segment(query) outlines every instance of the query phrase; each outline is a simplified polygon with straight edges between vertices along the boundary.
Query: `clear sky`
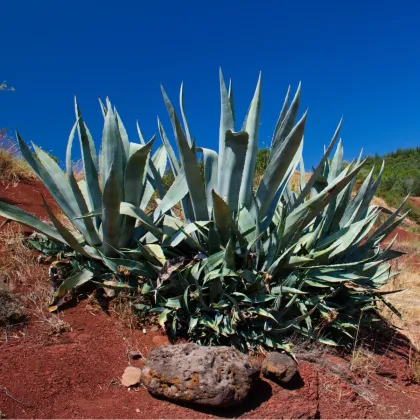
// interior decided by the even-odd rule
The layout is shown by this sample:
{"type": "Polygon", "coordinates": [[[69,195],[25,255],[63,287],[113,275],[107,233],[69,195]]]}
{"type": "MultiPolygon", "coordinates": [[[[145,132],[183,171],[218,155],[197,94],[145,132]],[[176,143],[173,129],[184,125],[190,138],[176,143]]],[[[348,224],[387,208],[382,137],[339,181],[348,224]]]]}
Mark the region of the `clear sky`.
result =
{"type": "Polygon", "coordinates": [[[287,1],[214,0],[210,2],[195,1],[139,0],[100,1],[86,0],[2,0],[0,77],[16,88],[16,92],[0,92],[0,127],[17,127],[26,141],[32,141],[63,159],[69,131],[74,122],[73,95],[77,95],[82,111],[99,146],[103,121],[96,97],[109,96],[118,109],[132,141],[137,141],[135,123],[137,118],[147,138],[156,132],[156,115],[162,116],[166,130],[170,130],[159,86],[164,85],[172,101],[177,104],[180,82],[184,81],[186,110],[191,130],[199,146],[217,148],[219,114],[218,67],[222,67],[226,79],[233,78],[239,129],[253,94],[259,71],[263,72],[263,99],[260,145],[268,144],[288,85],[295,89],[300,79],[303,83],[301,113],[309,106],[304,154],[308,166],[316,163],[321,156],[324,144],[328,143],[340,118],[344,114],[343,136],[346,159],[354,158],[362,148],[369,154],[387,152],[399,147],[420,146],[420,2],[416,1],[287,1]]]}

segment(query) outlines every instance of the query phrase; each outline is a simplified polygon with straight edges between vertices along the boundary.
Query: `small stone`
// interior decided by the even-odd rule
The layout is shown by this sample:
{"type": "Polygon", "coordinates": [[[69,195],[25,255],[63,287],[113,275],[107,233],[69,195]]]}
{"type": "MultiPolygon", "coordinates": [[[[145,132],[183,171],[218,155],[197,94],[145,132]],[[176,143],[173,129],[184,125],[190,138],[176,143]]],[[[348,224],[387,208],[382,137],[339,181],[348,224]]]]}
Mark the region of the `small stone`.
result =
{"type": "Polygon", "coordinates": [[[145,329],[143,329],[143,334],[146,334],[147,332],[147,330],[145,329]]]}
{"type": "Polygon", "coordinates": [[[134,360],[141,358],[143,356],[137,351],[129,351],[129,353],[128,353],[130,358],[134,360]]]}
{"type": "Polygon", "coordinates": [[[177,402],[197,404],[214,407],[225,407],[238,405],[244,402],[249,395],[251,389],[259,375],[259,366],[247,356],[229,347],[207,347],[190,343],[158,347],[152,350],[148,357],[146,365],[142,372],[142,383],[152,395],[163,397],[177,402]]]}
{"type": "Polygon", "coordinates": [[[152,332],[158,332],[159,331],[159,327],[157,326],[153,326],[151,329],[152,332]]]}
{"type": "Polygon", "coordinates": [[[135,411],[138,413],[140,413],[140,409],[136,408],[135,411]]]}
{"type": "Polygon", "coordinates": [[[128,366],[125,370],[121,380],[122,385],[129,387],[134,386],[139,384],[141,379],[141,369],[132,366],[128,366]]]}
{"type": "Polygon", "coordinates": [[[261,371],[264,376],[277,382],[281,385],[286,385],[294,379],[298,373],[298,367],[295,361],[290,357],[285,354],[280,353],[276,352],[270,352],[267,356],[262,365],[261,371]]]}

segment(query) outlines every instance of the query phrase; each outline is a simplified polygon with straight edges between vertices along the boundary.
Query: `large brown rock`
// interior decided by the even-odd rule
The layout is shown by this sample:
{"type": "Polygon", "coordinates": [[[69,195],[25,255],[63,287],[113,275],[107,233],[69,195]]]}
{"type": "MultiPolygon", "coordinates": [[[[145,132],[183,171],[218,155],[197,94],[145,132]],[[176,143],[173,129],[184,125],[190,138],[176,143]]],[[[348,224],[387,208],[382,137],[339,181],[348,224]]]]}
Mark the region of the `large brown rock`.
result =
{"type": "Polygon", "coordinates": [[[145,367],[142,372],[142,382],[151,394],[180,402],[198,404],[216,407],[225,407],[240,404],[248,395],[254,382],[259,374],[259,366],[237,350],[227,347],[207,347],[189,343],[170,346],[162,346],[155,349],[150,353],[145,367]]]}
{"type": "Polygon", "coordinates": [[[267,356],[262,365],[261,371],[264,376],[277,382],[282,385],[286,385],[292,381],[298,374],[298,367],[294,360],[290,357],[285,354],[280,353],[276,352],[270,352],[267,356]]]}

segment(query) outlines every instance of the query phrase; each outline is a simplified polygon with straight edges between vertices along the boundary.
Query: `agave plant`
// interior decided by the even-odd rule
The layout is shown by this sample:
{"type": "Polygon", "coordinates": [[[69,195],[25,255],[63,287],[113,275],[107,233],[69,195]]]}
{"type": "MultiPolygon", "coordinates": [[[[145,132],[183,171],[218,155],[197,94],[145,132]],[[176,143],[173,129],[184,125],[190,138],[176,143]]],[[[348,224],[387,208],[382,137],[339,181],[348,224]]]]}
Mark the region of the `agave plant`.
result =
{"type": "Polygon", "coordinates": [[[64,173],[50,155],[35,145],[33,154],[17,132],[17,139],[22,154],[35,173],[45,185],[67,219],[68,223],[63,224],[44,199],[44,204],[53,225],[46,223],[23,211],[4,202],[0,202],[0,215],[25,225],[70,248],[73,252],[85,259],[79,265],[84,268],[67,280],[56,293],[56,298],[61,298],[71,289],[92,279],[101,281],[101,273],[113,272],[117,274],[128,267],[135,273],[154,277],[155,273],[149,266],[138,261],[143,253],[154,259],[153,249],[138,244],[147,233],[152,232],[156,238],[161,238],[163,233],[145,212],[155,190],[162,198],[165,193],[161,179],[167,164],[166,150],[162,146],[150,157],[154,136],[147,144],[138,126],[140,144],[129,142],[126,131],[117,111],[108,100],[106,107],[101,103],[104,121],[101,152],[98,160],[92,137],[83,119],[77,102],[75,102],[76,121],[70,133],[66,154],[66,169],[64,173]],[[76,130],[78,131],[83,165],[82,179],[77,181],[73,169],[71,155],[76,130]]]}
{"type": "MultiPolygon", "coordinates": [[[[346,337],[350,339],[358,325],[378,319],[372,311],[380,300],[396,311],[384,298],[384,293],[378,289],[397,273],[390,270],[388,261],[400,255],[390,247],[381,248],[381,243],[406,216],[399,216],[403,203],[383,224],[378,224],[380,209],[371,203],[383,171],[373,180],[373,169],[354,195],[356,177],[363,164],[361,157],[347,165],[344,160],[341,139],[337,144],[334,156],[329,159],[339,136],[341,120],[320,162],[307,179],[302,156],[306,112],[298,119],[300,85],[291,103],[289,88],[273,134],[268,165],[257,187],[253,190],[261,109],[261,74],[241,131],[235,131],[235,118],[232,85],[227,88],[220,72],[221,113],[218,152],[197,147],[190,133],[185,115],[182,85],[180,95],[180,107],[183,127],[173,106],[162,87],[164,100],[170,117],[179,155],[178,159],[160,122],[159,131],[167,152],[175,181],[154,212],[155,222],[163,218],[164,234],[161,244],[168,258],[157,279],[145,283],[142,294],[150,296],[154,312],[159,313],[159,322],[174,335],[185,334],[202,344],[232,344],[244,351],[250,348],[287,347],[284,337],[293,332],[331,344],[344,343],[346,337]],[[173,217],[166,212],[180,201],[185,220],[173,217]],[[290,180],[298,167],[300,176],[300,184],[296,192],[291,189],[290,180]],[[204,178],[200,173],[200,153],[204,164],[204,178]]],[[[158,243],[159,238],[148,237],[158,243]]]]}
{"type": "Polygon", "coordinates": [[[373,180],[373,169],[358,189],[355,178],[363,164],[361,157],[349,164],[344,163],[341,141],[337,143],[341,122],[317,167],[306,177],[302,154],[306,113],[298,119],[300,86],[291,102],[289,88],[273,134],[268,165],[255,190],[254,186],[261,107],[261,75],[241,130],[236,132],[232,85],[227,89],[220,72],[221,113],[218,153],[210,149],[197,147],[189,129],[185,112],[182,85],[180,95],[181,121],[163,89],[163,96],[171,121],[177,147],[176,154],[159,119],[158,128],[164,146],[149,158],[154,138],[146,144],[139,128],[140,144],[130,143],[119,115],[109,102],[101,107],[105,119],[100,157],[98,163],[92,138],[76,104],[76,121],[68,142],[65,174],[45,152],[35,146],[35,157],[18,134],[18,141],[23,155],[59,205],[73,228],[66,227],[45,203],[53,227],[6,203],[0,203],[0,215],[27,225],[70,248],[78,261],[79,272],[65,281],[56,292],[56,299],[60,299],[71,289],[91,280],[101,287],[141,287],[140,303],[133,304],[139,309],[157,313],[159,323],[174,335],[185,335],[202,344],[232,344],[244,351],[250,348],[287,348],[286,336],[293,332],[331,344],[343,343],[361,323],[374,321],[377,302],[383,302],[396,312],[379,289],[394,273],[387,262],[400,255],[390,245],[383,249],[380,244],[405,217],[399,215],[404,203],[384,222],[378,223],[380,210],[371,204],[383,171],[373,180]],[[71,151],[76,129],[79,134],[85,178],[78,183],[72,170],[71,151]],[[167,157],[175,181],[166,193],[161,178],[166,169],[167,157]],[[145,211],[155,191],[160,198],[152,216],[145,211]],[[297,190],[291,189],[291,178],[298,167],[300,180],[297,190]],[[177,217],[173,209],[180,203],[183,217],[177,217]]]}

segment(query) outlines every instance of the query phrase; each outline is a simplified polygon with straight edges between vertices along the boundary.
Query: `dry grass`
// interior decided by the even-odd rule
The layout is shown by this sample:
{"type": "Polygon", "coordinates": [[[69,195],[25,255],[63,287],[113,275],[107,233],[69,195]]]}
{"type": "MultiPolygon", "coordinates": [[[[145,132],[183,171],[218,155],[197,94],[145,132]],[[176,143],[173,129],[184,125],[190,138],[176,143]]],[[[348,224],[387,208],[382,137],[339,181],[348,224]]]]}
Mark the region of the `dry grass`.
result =
{"type": "Polygon", "coordinates": [[[26,162],[21,158],[19,150],[15,142],[8,137],[4,132],[0,132],[0,179],[11,182],[17,182],[22,181],[35,180],[36,176],[26,162]]]}
{"type": "Polygon", "coordinates": [[[350,370],[355,370],[365,372],[373,372],[377,369],[379,365],[378,361],[373,353],[367,349],[362,346],[364,345],[358,345],[353,351],[351,356],[350,365],[350,370]]]}
{"type": "Polygon", "coordinates": [[[399,270],[400,274],[390,279],[388,283],[383,288],[383,290],[392,290],[407,289],[402,292],[393,294],[387,296],[387,300],[395,306],[403,316],[403,320],[383,307],[383,316],[398,327],[402,329],[403,334],[407,336],[413,344],[416,349],[420,351],[420,244],[406,242],[398,244],[395,248],[408,253],[395,261],[393,268],[399,270]]]}
{"type": "Polygon", "coordinates": [[[413,359],[410,359],[409,364],[410,373],[412,381],[420,384],[420,358],[417,354],[413,359]]]}
{"type": "Polygon", "coordinates": [[[131,304],[131,300],[129,295],[123,292],[117,294],[115,298],[110,301],[109,308],[109,312],[114,314],[116,318],[120,321],[123,326],[131,331],[135,330],[139,325],[139,319],[133,311],[131,304]]]}
{"type": "Polygon", "coordinates": [[[56,315],[48,313],[48,307],[52,300],[53,289],[48,279],[48,271],[47,266],[38,263],[36,253],[28,248],[24,242],[24,237],[20,230],[12,225],[7,225],[0,229],[0,279],[6,283],[12,291],[14,291],[20,295],[25,306],[30,309],[30,314],[36,318],[36,322],[40,322],[47,334],[59,334],[69,328],[60,315],[56,315]]]}
{"type": "MultiPolygon", "coordinates": [[[[381,208],[383,213],[388,216],[388,215],[392,213],[397,209],[387,204],[385,200],[383,198],[376,196],[374,196],[372,200],[371,205],[377,206],[381,208]]],[[[401,225],[403,227],[408,228],[413,231],[418,230],[419,226],[415,221],[410,219],[408,214],[408,216],[404,220],[401,225]]]]}

